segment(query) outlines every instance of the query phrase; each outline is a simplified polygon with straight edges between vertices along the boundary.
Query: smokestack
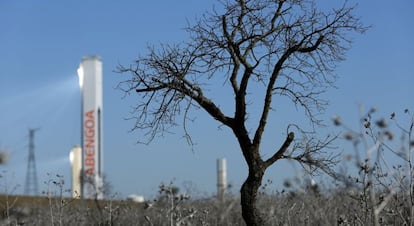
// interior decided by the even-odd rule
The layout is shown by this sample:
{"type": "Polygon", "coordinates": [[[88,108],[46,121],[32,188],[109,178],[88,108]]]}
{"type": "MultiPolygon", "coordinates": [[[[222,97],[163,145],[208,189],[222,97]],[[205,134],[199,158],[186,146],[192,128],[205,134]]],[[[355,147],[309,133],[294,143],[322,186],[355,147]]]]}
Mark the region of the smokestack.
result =
{"type": "Polygon", "coordinates": [[[226,160],[223,158],[219,159],[217,159],[217,196],[220,201],[223,201],[224,199],[227,187],[227,173],[226,160]]]}
{"type": "Polygon", "coordinates": [[[75,146],[71,149],[70,154],[70,159],[72,170],[71,168],[72,174],[72,197],[75,198],[80,198],[81,190],[81,181],[82,161],[82,154],[81,149],[79,146],[75,146]]]}

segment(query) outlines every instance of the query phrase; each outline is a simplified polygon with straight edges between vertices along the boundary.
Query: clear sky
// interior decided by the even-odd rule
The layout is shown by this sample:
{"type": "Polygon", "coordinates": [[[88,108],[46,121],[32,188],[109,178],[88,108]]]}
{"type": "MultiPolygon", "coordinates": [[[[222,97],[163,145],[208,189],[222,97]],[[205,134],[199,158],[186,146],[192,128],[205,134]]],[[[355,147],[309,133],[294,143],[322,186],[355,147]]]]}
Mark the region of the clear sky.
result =
{"type": "MultiPolygon", "coordinates": [[[[174,179],[177,186],[199,194],[213,194],[216,189],[216,159],[223,156],[228,162],[228,179],[234,186],[234,192],[238,191],[247,171],[236,141],[229,130],[218,128],[218,124],[201,112],[196,113],[196,121],[191,128],[194,133],[193,138],[197,144],[193,153],[182,137],[180,127],[174,133],[158,139],[148,146],[136,144],[137,138],[143,134],[138,131],[129,132],[135,122],[124,119],[131,116],[130,111],[137,99],[133,95],[124,97],[122,92],[114,88],[125,77],[114,72],[118,64],[128,65],[139,55],[145,55],[147,45],[185,40],[187,36],[182,28],[196,16],[219,5],[216,1],[198,0],[105,1],[89,0],[54,1],[50,0],[28,1],[0,0],[0,148],[9,153],[9,163],[0,166],[0,170],[7,178],[0,178],[0,192],[5,192],[5,186],[12,187],[20,185],[13,193],[22,193],[24,189],[28,152],[28,128],[40,128],[35,136],[37,173],[39,180],[39,190],[47,190],[48,175],[62,174],[69,189],[70,183],[69,149],[80,142],[80,94],[76,72],[83,55],[100,55],[103,61],[104,93],[104,172],[120,198],[133,193],[150,197],[155,195],[159,184],[174,179]]],[[[341,63],[336,72],[339,76],[336,89],[330,89],[325,96],[331,103],[323,117],[328,123],[333,114],[338,114],[346,121],[356,124],[358,113],[357,103],[361,103],[368,107],[375,106],[384,116],[394,111],[401,112],[406,108],[414,110],[413,88],[414,82],[414,2],[409,0],[381,1],[360,1],[357,13],[365,24],[374,26],[364,35],[354,36],[354,45],[347,55],[347,60],[341,63]]],[[[292,168],[291,164],[283,162],[272,168],[266,176],[276,184],[300,171],[300,168],[292,168]]],[[[298,116],[300,112],[293,107],[273,112],[281,117],[292,114],[298,116]]],[[[263,148],[273,149],[280,144],[268,136],[263,148]]],[[[285,128],[275,126],[277,141],[284,139],[285,128]]],[[[320,134],[328,133],[334,129],[327,127],[320,134]]],[[[317,1],[322,4],[327,1],[317,1]]]]}

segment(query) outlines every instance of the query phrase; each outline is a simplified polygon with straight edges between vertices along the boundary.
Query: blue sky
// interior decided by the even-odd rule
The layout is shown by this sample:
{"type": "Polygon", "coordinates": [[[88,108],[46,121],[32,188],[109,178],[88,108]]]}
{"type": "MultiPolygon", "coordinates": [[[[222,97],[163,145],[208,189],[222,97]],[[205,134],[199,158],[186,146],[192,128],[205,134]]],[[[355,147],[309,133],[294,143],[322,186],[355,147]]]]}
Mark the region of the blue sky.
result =
{"type": "MultiPolygon", "coordinates": [[[[234,138],[229,130],[222,128],[202,112],[196,112],[196,121],[191,127],[196,145],[193,153],[182,137],[180,127],[174,133],[158,139],[148,146],[136,144],[137,138],[143,135],[139,131],[129,132],[135,122],[126,120],[136,100],[136,96],[126,96],[114,87],[125,77],[114,72],[118,64],[128,65],[139,55],[145,55],[147,45],[185,40],[187,36],[182,28],[196,16],[218,5],[216,1],[194,0],[169,1],[163,0],[138,1],[45,1],[17,1],[5,0],[0,3],[0,148],[9,152],[9,163],[0,166],[0,170],[7,175],[7,181],[0,179],[0,192],[4,192],[5,186],[21,185],[13,193],[23,193],[27,163],[28,128],[41,128],[36,134],[36,162],[40,190],[46,190],[44,182],[48,180],[48,174],[62,174],[70,187],[69,149],[80,142],[80,94],[76,72],[83,55],[100,55],[103,62],[104,90],[104,171],[120,198],[133,193],[149,197],[155,195],[159,184],[174,179],[179,187],[201,194],[213,194],[216,189],[216,158],[225,157],[228,162],[228,180],[234,185],[236,193],[247,173],[246,167],[234,138]]],[[[403,0],[391,2],[382,1],[361,1],[356,12],[365,24],[374,26],[364,35],[353,36],[354,45],[347,55],[347,60],[339,65],[336,72],[339,76],[336,89],[330,89],[325,96],[331,103],[323,117],[328,122],[335,113],[350,123],[357,123],[358,103],[378,108],[381,114],[387,115],[393,111],[401,112],[406,108],[413,109],[414,59],[413,1],[403,0]]],[[[290,163],[282,162],[270,169],[267,177],[276,184],[300,171],[300,168],[292,168],[290,163]]],[[[279,118],[294,115],[302,121],[301,112],[291,106],[274,112],[279,118]]],[[[263,148],[270,150],[280,144],[267,135],[263,148]]],[[[280,124],[274,124],[277,141],[283,139],[285,128],[280,124]]],[[[333,128],[324,128],[321,134],[332,132],[333,128]]]]}

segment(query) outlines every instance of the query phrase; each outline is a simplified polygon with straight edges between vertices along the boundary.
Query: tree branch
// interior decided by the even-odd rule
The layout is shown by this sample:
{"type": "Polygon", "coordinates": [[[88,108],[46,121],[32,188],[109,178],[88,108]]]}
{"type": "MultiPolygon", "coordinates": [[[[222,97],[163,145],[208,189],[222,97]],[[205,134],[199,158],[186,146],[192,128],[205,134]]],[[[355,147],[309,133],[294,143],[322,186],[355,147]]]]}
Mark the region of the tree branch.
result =
{"type": "Polygon", "coordinates": [[[284,154],[287,150],[294,139],[295,135],[293,132],[290,132],[287,136],[284,142],[277,152],[271,157],[264,162],[266,168],[273,164],[275,162],[279,159],[282,158],[284,154]]]}

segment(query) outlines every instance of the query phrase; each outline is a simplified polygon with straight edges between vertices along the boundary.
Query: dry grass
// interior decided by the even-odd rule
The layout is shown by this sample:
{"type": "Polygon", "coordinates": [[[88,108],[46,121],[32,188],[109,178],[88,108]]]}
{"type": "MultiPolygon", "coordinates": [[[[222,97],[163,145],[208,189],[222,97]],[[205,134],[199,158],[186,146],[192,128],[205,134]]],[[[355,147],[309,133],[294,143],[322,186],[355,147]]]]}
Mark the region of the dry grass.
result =
{"type": "MultiPolygon", "coordinates": [[[[241,215],[241,211],[238,198],[229,198],[222,203],[214,198],[191,200],[182,200],[175,195],[170,199],[163,197],[154,202],[141,204],[128,201],[106,201],[80,200],[53,198],[51,203],[48,197],[7,196],[1,195],[0,200],[2,215],[1,225],[158,225],[162,226],[177,225],[244,225],[241,215]],[[62,216],[59,217],[61,202],[65,204],[62,210],[62,216]],[[50,209],[54,215],[54,221],[51,220],[50,209]],[[7,201],[11,204],[7,210],[5,205],[7,201]]],[[[259,201],[258,205],[265,217],[267,225],[375,225],[369,210],[367,212],[362,194],[355,196],[355,190],[345,190],[326,191],[322,194],[309,190],[297,192],[293,191],[281,193],[262,195],[259,201]]],[[[385,209],[380,213],[380,225],[405,225],[409,216],[409,207],[404,204],[407,197],[401,194],[396,194],[387,204],[385,209]]]]}

